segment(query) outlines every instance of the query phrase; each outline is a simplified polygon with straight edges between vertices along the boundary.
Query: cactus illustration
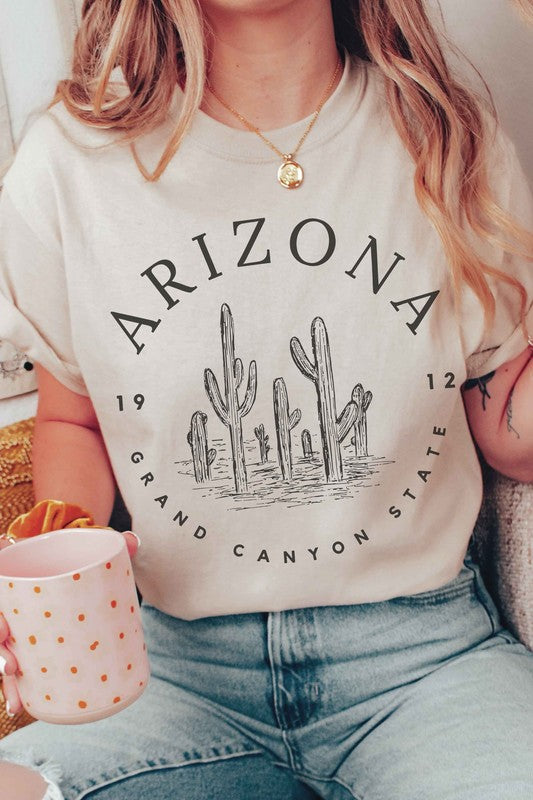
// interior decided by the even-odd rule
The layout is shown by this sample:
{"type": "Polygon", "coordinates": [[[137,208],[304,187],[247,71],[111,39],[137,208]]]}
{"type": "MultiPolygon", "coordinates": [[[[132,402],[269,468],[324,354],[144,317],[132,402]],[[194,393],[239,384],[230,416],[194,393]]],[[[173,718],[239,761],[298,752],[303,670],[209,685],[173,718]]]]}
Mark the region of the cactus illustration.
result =
{"type": "Polygon", "coordinates": [[[256,399],[257,381],[256,362],[252,360],[249,366],[247,386],[243,401],[239,402],[238,391],[243,379],[243,365],[241,359],[235,358],[234,329],[233,319],[229,306],[224,303],[221,307],[220,321],[224,380],[224,401],[221,394],[217,380],[212,370],[207,367],[204,371],[204,383],[207,394],[218,417],[229,430],[232,453],[234,480],[236,493],[244,493],[248,489],[242,429],[242,417],[249,413],[256,399]]]}
{"type": "Polygon", "coordinates": [[[268,444],[269,436],[270,435],[266,434],[263,422],[259,426],[255,427],[254,431],[255,435],[259,442],[260,450],[261,463],[266,463],[268,460],[268,453],[270,449],[270,445],[268,444]]]}
{"type": "Polygon", "coordinates": [[[367,425],[366,412],[372,399],[372,392],[368,391],[364,392],[362,384],[357,384],[354,388],[352,394],[352,399],[357,407],[357,415],[354,424],[354,436],[350,439],[350,443],[355,446],[355,453],[356,457],[368,456],[367,431],[367,425]]]}
{"type": "Polygon", "coordinates": [[[322,317],[314,317],[311,326],[311,335],[314,363],[310,361],[297,337],[291,337],[290,347],[293,360],[304,376],[314,382],[317,395],[318,412],[322,445],[326,482],[341,481],[343,477],[342,455],[340,445],[354,422],[357,412],[356,404],[351,399],[346,405],[341,414],[337,417],[333,374],[327,329],[322,317]]]}
{"type": "Polygon", "coordinates": [[[312,457],[313,454],[310,431],[307,428],[302,431],[301,438],[304,458],[309,459],[312,457]]]}
{"type": "Polygon", "coordinates": [[[291,438],[290,431],[297,425],[301,418],[301,410],[296,408],[289,415],[289,406],[287,390],[285,382],[282,377],[277,377],[273,383],[273,394],[274,412],[277,440],[278,457],[283,479],[288,480],[292,480],[292,467],[291,438]]]}
{"type": "Polygon", "coordinates": [[[216,456],[216,449],[208,449],[207,427],[206,429],[207,418],[207,414],[201,411],[197,411],[192,415],[191,422],[191,427],[187,435],[187,440],[191,448],[192,453],[195,477],[197,483],[204,483],[211,478],[211,466],[216,456]]]}

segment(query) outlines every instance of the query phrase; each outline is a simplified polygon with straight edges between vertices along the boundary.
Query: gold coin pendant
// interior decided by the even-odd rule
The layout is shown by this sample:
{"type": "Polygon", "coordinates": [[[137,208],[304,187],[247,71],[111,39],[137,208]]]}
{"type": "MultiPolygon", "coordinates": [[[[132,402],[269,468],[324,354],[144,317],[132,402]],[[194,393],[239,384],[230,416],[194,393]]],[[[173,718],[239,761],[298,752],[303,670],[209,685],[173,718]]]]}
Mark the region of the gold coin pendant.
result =
{"type": "Polygon", "coordinates": [[[299,187],[303,180],[303,169],[299,163],[292,159],[287,159],[279,167],[277,175],[279,183],[284,187],[288,189],[294,189],[299,187]]]}

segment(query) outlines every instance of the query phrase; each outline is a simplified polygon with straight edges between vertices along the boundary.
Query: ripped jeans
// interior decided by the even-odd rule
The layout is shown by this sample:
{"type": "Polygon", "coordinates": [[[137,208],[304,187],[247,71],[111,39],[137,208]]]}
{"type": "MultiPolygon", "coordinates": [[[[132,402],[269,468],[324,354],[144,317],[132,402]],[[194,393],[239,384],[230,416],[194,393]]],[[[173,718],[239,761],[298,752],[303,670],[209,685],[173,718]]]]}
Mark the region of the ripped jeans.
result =
{"type": "Polygon", "coordinates": [[[143,604],[142,613],[152,673],[148,688],[138,701],[112,717],[85,725],[63,726],[37,722],[0,740],[0,758],[32,765],[51,777],[48,798],[115,800],[313,800],[530,800],[533,796],[533,655],[503,627],[477,567],[468,554],[458,575],[438,589],[376,603],[221,616],[184,622],[143,604]]]}

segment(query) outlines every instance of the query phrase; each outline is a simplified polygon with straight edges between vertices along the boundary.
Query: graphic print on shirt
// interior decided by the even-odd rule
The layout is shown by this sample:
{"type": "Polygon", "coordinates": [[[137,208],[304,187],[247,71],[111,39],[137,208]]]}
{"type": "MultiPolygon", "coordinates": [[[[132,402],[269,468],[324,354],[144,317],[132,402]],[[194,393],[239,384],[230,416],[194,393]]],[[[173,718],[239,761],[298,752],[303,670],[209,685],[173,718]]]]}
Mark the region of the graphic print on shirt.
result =
{"type": "Polygon", "coordinates": [[[378,247],[378,237],[352,242],[353,230],[349,225],[345,251],[334,258],[338,233],[318,216],[288,224],[284,237],[274,225],[278,244],[257,238],[265,223],[263,216],[226,225],[229,238],[211,239],[208,231],[187,238],[174,260],[150,256],[150,267],[139,266],[139,282],[146,287],[146,303],[135,293],[128,309],[121,292],[115,292],[109,312],[113,325],[118,324],[127,351],[113,397],[121,422],[138,431],[124,455],[130,465],[130,482],[125,487],[134,520],[140,525],[158,525],[183,551],[203,559],[219,549],[246,570],[256,564],[321,563],[390,543],[399,552],[410,545],[422,508],[438,520],[441,513],[435,491],[446,478],[447,421],[460,396],[456,376],[462,355],[458,337],[451,363],[447,341],[440,333],[446,306],[435,301],[449,291],[443,266],[435,275],[410,261],[390,240],[378,247]],[[240,239],[245,221],[254,228],[240,239]],[[285,255],[280,240],[289,243],[285,255]]]}
{"type": "Polygon", "coordinates": [[[248,432],[245,418],[251,410],[261,389],[260,370],[255,359],[249,362],[246,388],[243,383],[245,369],[241,359],[236,356],[234,319],[229,304],[222,303],[220,316],[223,374],[223,385],[219,383],[214,371],[209,367],[204,368],[204,387],[207,398],[218,419],[227,429],[226,437],[214,437],[210,443],[208,433],[208,413],[200,408],[192,414],[186,438],[191,450],[191,459],[174,462],[183,466],[183,472],[195,480],[204,497],[233,498],[233,510],[263,506],[282,501],[291,506],[312,503],[328,497],[340,498],[353,497],[361,488],[371,486],[380,467],[394,462],[368,454],[367,413],[373,394],[355,380],[350,398],[338,414],[329,337],[324,319],[317,315],[311,322],[312,360],[300,340],[293,335],[289,345],[293,363],[302,375],[313,383],[316,393],[316,418],[303,421],[300,407],[291,408],[285,378],[281,376],[275,378],[272,387],[272,420],[261,423],[248,432]],[[275,434],[277,458],[268,458],[271,447],[265,422],[275,434]],[[300,435],[294,429],[302,423],[300,435]],[[343,445],[351,432],[351,439],[343,445]]]}

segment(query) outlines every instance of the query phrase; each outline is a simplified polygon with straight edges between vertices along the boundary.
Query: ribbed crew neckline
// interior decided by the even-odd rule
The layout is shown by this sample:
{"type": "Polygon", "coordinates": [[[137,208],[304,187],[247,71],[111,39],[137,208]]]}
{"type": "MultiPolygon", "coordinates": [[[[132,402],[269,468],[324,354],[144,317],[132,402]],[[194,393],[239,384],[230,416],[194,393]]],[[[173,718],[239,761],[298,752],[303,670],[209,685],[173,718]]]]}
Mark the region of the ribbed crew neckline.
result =
{"type": "MultiPolygon", "coordinates": [[[[366,72],[367,62],[356,56],[350,56],[345,50],[343,72],[338,85],[323,106],[312,130],[300,149],[299,154],[311,151],[340,130],[353,115],[361,101],[366,80],[366,72]]],[[[211,117],[202,110],[197,110],[186,139],[213,154],[232,160],[259,163],[270,163],[280,159],[254,132],[231,127],[211,117]]],[[[281,128],[265,131],[265,135],[283,152],[290,152],[290,147],[294,148],[312,117],[312,113],[304,118],[281,128]]],[[[171,105],[170,116],[176,118],[184,95],[178,84],[171,105]]]]}

